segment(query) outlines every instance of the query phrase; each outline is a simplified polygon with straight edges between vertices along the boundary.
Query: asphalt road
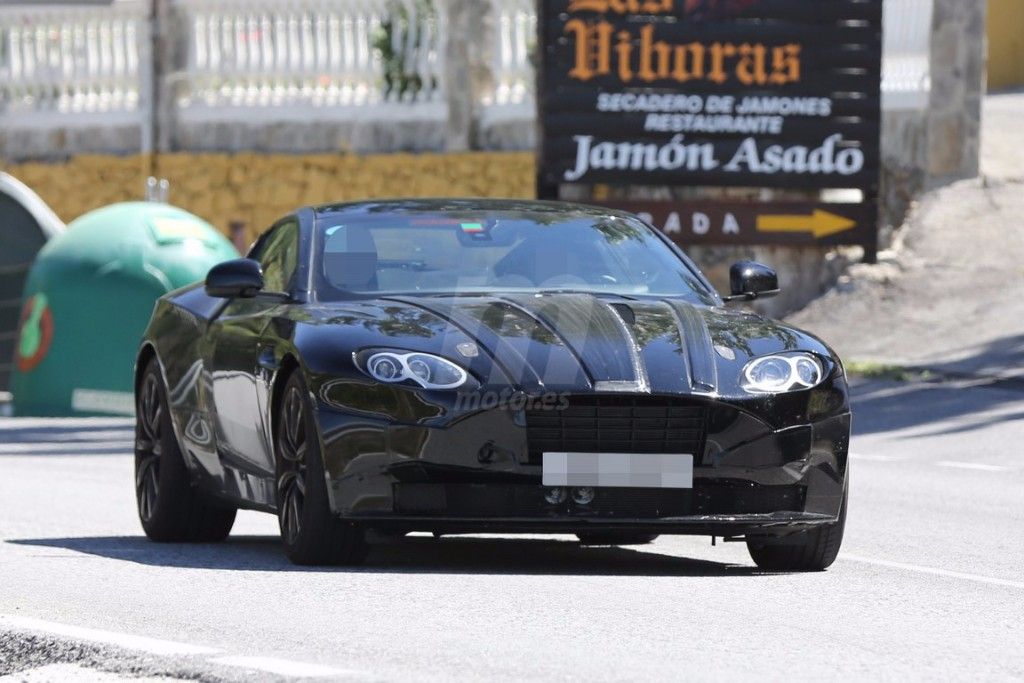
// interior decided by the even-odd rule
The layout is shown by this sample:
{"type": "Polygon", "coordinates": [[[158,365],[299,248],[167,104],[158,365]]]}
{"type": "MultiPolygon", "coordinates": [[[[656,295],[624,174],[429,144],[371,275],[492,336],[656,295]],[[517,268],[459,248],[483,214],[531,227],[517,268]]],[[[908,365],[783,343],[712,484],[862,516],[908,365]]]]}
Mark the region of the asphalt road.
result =
{"type": "Polygon", "coordinates": [[[849,521],[842,555],[829,572],[797,575],[757,572],[740,543],[711,546],[707,538],[665,537],[646,547],[582,549],[568,537],[495,539],[491,537],[416,538],[375,547],[365,568],[310,570],[290,566],[277,548],[275,519],[254,513],[241,514],[232,538],[223,545],[155,545],[142,538],[133,504],[129,423],[120,420],[56,421],[0,420],[0,676],[0,680],[117,680],[131,676],[226,680],[304,676],[362,680],[430,679],[660,679],[781,678],[1024,678],[1024,454],[1024,387],[1017,385],[870,383],[857,388],[849,521]]]}

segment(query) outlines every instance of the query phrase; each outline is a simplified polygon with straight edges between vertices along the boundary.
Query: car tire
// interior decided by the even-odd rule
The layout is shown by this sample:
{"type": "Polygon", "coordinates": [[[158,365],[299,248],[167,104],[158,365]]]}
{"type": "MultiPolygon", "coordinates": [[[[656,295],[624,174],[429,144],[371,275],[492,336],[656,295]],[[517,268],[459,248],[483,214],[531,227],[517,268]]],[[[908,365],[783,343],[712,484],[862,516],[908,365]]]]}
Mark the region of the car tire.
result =
{"type": "Polygon", "coordinates": [[[633,532],[622,532],[618,531],[600,532],[595,531],[576,534],[577,537],[582,545],[641,545],[653,542],[659,536],[656,534],[648,534],[633,532]]]}
{"type": "Polygon", "coordinates": [[[277,410],[275,429],[276,490],[279,526],[286,556],[295,564],[309,566],[359,564],[365,557],[367,548],[363,529],[355,524],[342,521],[331,510],[328,496],[326,478],[311,399],[300,371],[295,370],[287,379],[277,410]]]}
{"type": "Polygon", "coordinates": [[[135,485],[137,506],[140,522],[147,537],[158,542],[220,542],[229,535],[235,519],[237,508],[207,496],[193,486],[174,431],[168,405],[166,388],[156,359],[150,359],[143,373],[136,398],[135,455],[135,485]]]}
{"type": "Polygon", "coordinates": [[[847,506],[847,494],[845,489],[837,522],[818,527],[775,542],[764,539],[747,539],[747,546],[750,556],[758,567],[765,570],[798,572],[821,571],[829,567],[838,555],[844,534],[847,506]]]}

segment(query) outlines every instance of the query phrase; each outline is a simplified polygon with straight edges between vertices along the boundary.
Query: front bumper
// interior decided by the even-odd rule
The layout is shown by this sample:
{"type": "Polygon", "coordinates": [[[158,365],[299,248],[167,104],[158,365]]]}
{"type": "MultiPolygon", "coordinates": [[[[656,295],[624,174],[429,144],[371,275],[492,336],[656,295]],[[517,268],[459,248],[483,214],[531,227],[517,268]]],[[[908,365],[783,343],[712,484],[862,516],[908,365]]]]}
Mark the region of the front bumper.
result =
{"type": "Polygon", "coordinates": [[[450,517],[387,515],[354,515],[345,518],[351,521],[363,523],[372,528],[405,532],[412,531],[424,531],[449,534],[489,533],[554,534],[570,534],[599,531],[619,531],[671,535],[706,535],[733,537],[752,535],[763,536],[783,536],[836,522],[835,517],[810,513],[788,512],[765,514],[690,516],[652,519],[599,519],[584,517],[569,517],[553,519],[540,519],[535,517],[467,518],[450,517]]]}
{"type": "Polygon", "coordinates": [[[522,533],[570,533],[599,530],[632,530],[666,534],[692,534],[729,535],[789,533],[836,521],[834,515],[802,511],[804,488],[798,485],[761,487],[744,482],[727,482],[701,477],[691,489],[596,488],[593,502],[578,506],[570,498],[559,504],[550,504],[544,498],[545,488],[536,483],[511,485],[502,484],[400,483],[394,485],[394,513],[382,516],[372,512],[348,515],[350,519],[362,519],[377,526],[451,533],[489,532],[522,533]]]}
{"type": "Polygon", "coordinates": [[[782,535],[837,521],[846,481],[851,414],[845,412],[802,425],[773,429],[744,411],[709,403],[708,425],[694,464],[693,489],[597,488],[592,503],[577,506],[570,497],[557,505],[546,501],[536,449],[531,452],[531,434],[515,411],[498,409],[481,411],[440,425],[407,424],[348,413],[322,406],[318,413],[332,509],[343,518],[380,528],[464,534],[473,531],[555,533],[618,529],[662,533],[738,536],[750,533],[782,535]]]}

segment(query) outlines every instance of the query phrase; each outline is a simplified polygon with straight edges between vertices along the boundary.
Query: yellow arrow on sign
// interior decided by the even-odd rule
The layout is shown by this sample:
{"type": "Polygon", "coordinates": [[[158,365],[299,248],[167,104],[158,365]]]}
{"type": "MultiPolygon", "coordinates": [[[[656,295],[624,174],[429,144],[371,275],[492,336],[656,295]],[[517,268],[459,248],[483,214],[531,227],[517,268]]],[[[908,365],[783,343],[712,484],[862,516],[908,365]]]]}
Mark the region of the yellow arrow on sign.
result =
{"type": "Polygon", "coordinates": [[[764,232],[811,232],[815,238],[825,237],[854,228],[858,224],[854,220],[822,210],[816,210],[810,215],[766,215],[757,217],[756,226],[757,231],[764,232]]]}

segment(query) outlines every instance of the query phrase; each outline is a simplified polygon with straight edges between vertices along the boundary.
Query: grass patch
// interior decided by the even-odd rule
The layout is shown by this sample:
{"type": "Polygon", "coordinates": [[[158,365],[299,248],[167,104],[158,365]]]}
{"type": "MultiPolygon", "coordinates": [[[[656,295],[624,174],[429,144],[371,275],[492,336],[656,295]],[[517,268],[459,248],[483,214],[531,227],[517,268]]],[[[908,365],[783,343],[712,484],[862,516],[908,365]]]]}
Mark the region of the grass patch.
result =
{"type": "Polygon", "coordinates": [[[868,361],[851,361],[844,364],[848,376],[865,379],[879,379],[902,382],[923,381],[933,380],[937,378],[935,373],[926,369],[907,367],[868,361]]]}

